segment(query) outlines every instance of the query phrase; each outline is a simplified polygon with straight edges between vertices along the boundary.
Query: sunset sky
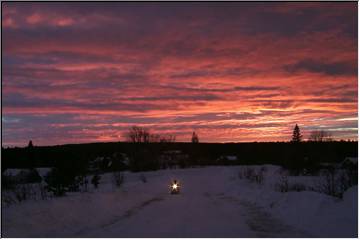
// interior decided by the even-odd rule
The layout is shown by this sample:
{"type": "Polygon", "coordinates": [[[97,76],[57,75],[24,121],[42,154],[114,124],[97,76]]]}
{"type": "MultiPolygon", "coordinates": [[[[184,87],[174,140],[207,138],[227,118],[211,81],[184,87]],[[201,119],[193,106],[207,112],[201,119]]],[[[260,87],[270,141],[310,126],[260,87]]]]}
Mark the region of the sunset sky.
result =
{"type": "Polygon", "coordinates": [[[201,142],[289,141],[294,125],[298,124],[306,140],[311,130],[320,129],[331,131],[335,139],[357,139],[357,2],[311,3],[247,2],[203,3],[180,2],[174,3],[122,3],[118,2],[96,3],[15,3],[7,2],[2,4],[2,128],[3,146],[25,146],[31,138],[35,145],[51,145],[55,144],[126,140],[123,134],[133,125],[143,126],[155,133],[174,134],[177,141],[190,142],[192,131],[197,131],[201,142]]]}

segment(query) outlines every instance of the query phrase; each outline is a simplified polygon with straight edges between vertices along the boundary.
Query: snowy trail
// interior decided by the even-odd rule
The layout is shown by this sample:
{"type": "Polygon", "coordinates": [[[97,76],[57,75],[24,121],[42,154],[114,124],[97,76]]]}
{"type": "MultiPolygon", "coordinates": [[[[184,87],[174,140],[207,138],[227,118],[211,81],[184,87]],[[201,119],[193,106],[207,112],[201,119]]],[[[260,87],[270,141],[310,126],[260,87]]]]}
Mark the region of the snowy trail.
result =
{"type": "Polygon", "coordinates": [[[304,231],[288,225],[275,218],[272,216],[262,208],[251,202],[240,200],[233,197],[229,197],[223,196],[222,199],[240,204],[245,207],[247,211],[246,216],[247,219],[246,222],[251,229],[257,233],[257,237],[283,238],[306,237],[314,237],[304,231]]]}
{"type": "Polygon", "coordinates": [[[228,175],[218,171],[216,179],[212,176],[196,176],[194,179],[184,178],[183,185],[186,186],[180,195],[171,195],[165,193],[145,201],[139,205],[127,210],[125,214],[111,222],[103,225],[96,229],[78,234],[77,237],[187,237],[287,237],[291,236],[302,237],[307,237],[309,235],[274,220],[271,216],[250,203],[244,202],[224,194],[224,186],[230,187],[228,175]]]}
{"type": "Polygon", "coordinates": [[[336,201],[332,198],[318,193],[310,192],[299,193],[295,192],[285,193],[274,192],[270,185],[260,186],[238,178],[239,167],[209,167],[203,168],[165,170],[142,173],[125,173],[125,184],[118,190],[112,183],[112,174],[104,174],[99,189],[92,189],[87,193],[69,193],[66,197],[56,198],[40,201],[28,201],[3,208],[2,231],[2,237],[172,237],[234,237],[238,238],[247,237],[309,237],[332,236],[355,236],[357,232],[357,191],[350,192],[344,201],[336,201]],[[178,196],[169,194],[169,185],[172,179],[177,179],[181,186],[181,192],[178,196]],[[140,180],[142,175],[146,176],[147,181],[145,183],[140,180]],[[336,228],[340,222],[344,222],[341,228],[336,228]],[[338,213],[343,213],[339,218],[338,213]]]}
{"type": "MultiPolygon", "coordinates": [[[[108,222],[102,223],[99,227],[99,229],[103,229],[108,228],[131,217],[136,214],[144,208],[154,202],[163,200],[163,198],[155,197],[143,202],[139,205],[132,208],[126,211],[123,215],[119,216],[115,216],[114,218],[107,221],[108,222]]],[[[75,233],[74,235],[80,237],[86,235],[86,236],[90,234],[88,233],[93,231],[94,230],[87,228],[86,229],[82,229],[81,231],[75,233]]]]}
{"type": "Polygon", "coordinates": [[[154,198],[159,200],[150,202],[149,199],[143,203],[140,212],[138,205],[127,211],[131,213],[126,216],[122,216],[116,221],[109,225],[101,227],[92,231],[88,231],[83,237],[99,237],[103,236],[112,237],[214,237],[235,237],[244,236],[255,237],[256,235],[241,217],[246,211],[240,206],[231,206],[226,202],[222,200],[215,200],[212,195],[220,190],[215,188],[224,185],[218,181],[225,180],[216,178],[217,183],[205,185],[215,178],[198,176],[193,179],[186,178],[182,181],[184,188],[180,195],[173,195],[165,193],[154,198]],[[207,188],[203,189],[204,185],[207,188]]]}
{"type": "Polygon", "coordinates": [[[245,222],[238,220],[241,215],[241,211],[219,205],[214,201],[206,196],[201,196],[197,199],[189,198],[182,195],[176,196],[170,195],[163,200],[155,202],[155,201],[138,211],[135,208],[128,211],[134,213],[120,218],[114,223],[102,227],[93,231],[87,232],[83,237],[99,237],[103,236],[112,237],[202,237],[235,237],[240,235],[249,236],[255,236],[245,222]]]}

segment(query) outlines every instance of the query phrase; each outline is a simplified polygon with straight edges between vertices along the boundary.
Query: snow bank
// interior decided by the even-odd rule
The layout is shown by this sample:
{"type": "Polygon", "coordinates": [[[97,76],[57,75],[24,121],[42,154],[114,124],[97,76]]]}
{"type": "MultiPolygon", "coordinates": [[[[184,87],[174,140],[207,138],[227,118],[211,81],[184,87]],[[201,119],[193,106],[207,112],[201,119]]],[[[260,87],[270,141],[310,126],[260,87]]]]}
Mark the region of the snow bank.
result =
{"type": "Polygon", "coordinates": [[[44,178],[50,173],[52,169],[50,168],[36,168],[36,170],[42,179],[46,179],[44,178]]]}
{"type": "MultiPolygon", "coordinates": [[[[289,224],[305,230],[314,237],[357,237],[358,214],[358,199],[357,186],[351,188],[345,192],[342,200],[331,196],[316,192],[309,191],[293,192],[287,192],[283,193],[274,191],[274,187],[279,178],[279,169],[275,167],[269,167],[269,171],[265,174],[265,183],[262,185],[250,184],[244,180],[241,181],[241,190],[237,190],[237,194],[243,196],[242,198],[255,203],[259,206],[263,207],[274,216],[289,224]]],[[[288,176],[289,185],[295,183],[302,184],[308,187],[313,187],[318,182],[318,177],[308,176],[288,176]]],[[[254,166],[255,169],[260,166],[254,166]]]]}
{"type": "MultiPolygon", "coordinates": [[[[267,222],[273,220],[290,226],[286,236],[294,237],[299,236],[290,230],[300,229],[303,237],[357,237],[357,187],[353,187],[346,192],[342,200],[318,193],[308,191],[283,193],[274,191],[274,185],[279,180],[280,167],[271,165],[253,167],[259,169],[265,166],[264,183],[260,185],[238,177],[239,171],[245,167],[240,166],[212,167],[185,169],[177,169],[135,173],[124,172],[125,180],[124,185],[119,189],[112,184],[112,174],[108,173],[101,176],[99,188],[95,189],[90,185],[90,193],[71,193],[64,197],[45,200],[23,202],[3,208],[3,236],[8,237],[133,237],[253,237],[259,236],[264,237],[284,236],[273,232],[257,232],[267,226],[268,231],[274,226],[267,222]],[[180,195],[172,197],[169,193],[169,185],[172,179],[177,179],[182,186],[180,195]],[[269,213],[267,217],[262,212],[251,213],[256,207],[269,213]],[[148,179],[145,184],[141,179],[141,175],[148,179]]],[[[310,177],[291,177],[291,181],[307,184],[312,182],[310,177]]]]}

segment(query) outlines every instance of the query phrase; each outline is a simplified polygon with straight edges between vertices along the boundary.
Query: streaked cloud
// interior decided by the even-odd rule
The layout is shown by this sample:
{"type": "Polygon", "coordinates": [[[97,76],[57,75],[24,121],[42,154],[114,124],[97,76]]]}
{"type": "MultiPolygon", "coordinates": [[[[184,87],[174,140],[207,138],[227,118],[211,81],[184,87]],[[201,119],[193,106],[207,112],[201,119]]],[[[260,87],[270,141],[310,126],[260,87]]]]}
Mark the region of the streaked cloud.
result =
{"type": "Polygon", "coordinates": [[[318,128],[332,131],[336,139],[357,139],[357,4],[352,2],[336,3],[225,2],[221,3],[201,2],[145,3],[114,2],[110,3],[90,2],[67,3],[63,2],[45,3],[7,2],[2,4],[3,56],[3,119],[3,145],[25,145],[31,138],[37,145],[83,142],[124,140],[124,133],[131,125],[142,125],[159,132],[176,134],[178,141],[189,141],[193,130],[198,131],[202,141],[214,142],[241,141],[288,141],[294,124],[298,123],[306,136],[311,131],[318,128]]]}

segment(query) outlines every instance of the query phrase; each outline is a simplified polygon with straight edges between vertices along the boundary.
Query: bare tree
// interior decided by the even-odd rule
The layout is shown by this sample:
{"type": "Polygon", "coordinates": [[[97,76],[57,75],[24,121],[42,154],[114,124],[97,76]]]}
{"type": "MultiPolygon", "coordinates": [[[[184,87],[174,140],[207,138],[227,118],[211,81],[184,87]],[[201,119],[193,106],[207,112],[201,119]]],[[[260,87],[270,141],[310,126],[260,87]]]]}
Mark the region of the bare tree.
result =
{"type": "Polygon", "coordinates": [[[136,126],[132,126],[129,130],[126,135],[126,139],[127,138],[129,142],[136,143],[160,142],[164,143],[171,142],[175,142],[176,138],[175,135],[168,134],[168,135],[153,134],[148,130],[142,127],[136,126]]]}
{"type": "Polygon", "coordinates": [[[130,142],[137,143],[145,143],[150,142],[150,134],[148,130],[144,128],[136,126],[132,126],[127,134],[127,137],[130,142]]]}
{"type": "Polygon", "coordinates": [[[332,134],[330,132],[322,130],[315,130],[311,132],[309,137],[309,141],[323,142],[324,141],[332,141],[332,134]]]}
{"type": "Polygon", "coordinates": [[[160,142],[160,140],[161,136],[158,134],[150,134],[150,142],[156,142],[154,143],[159,142],[160,142]]]}
{"type": "Polygon", "coordinates": [[[168,134],[170,135],[164,135],[160,136],[160,140],[159,141],[163,143],[166,143],[175,142],[176,138],[176,136],[174,135],[168,134]]]}
{"type": "Polygon", "coordinates": [[[175,141],[175,136],[171,135],[167,135],[153,134],[148,130],[142,127],[134,126],[129,129],[126,135],[128,141],[136,144],[131,144],[129,152],[131,161],[130,162],[130,167],[132,171],[151,170],[155,170],[158,166],[158,157],[160,153],[161,145],[153,144],[141,144],[144,143],[167,143],[175,141]]]}

